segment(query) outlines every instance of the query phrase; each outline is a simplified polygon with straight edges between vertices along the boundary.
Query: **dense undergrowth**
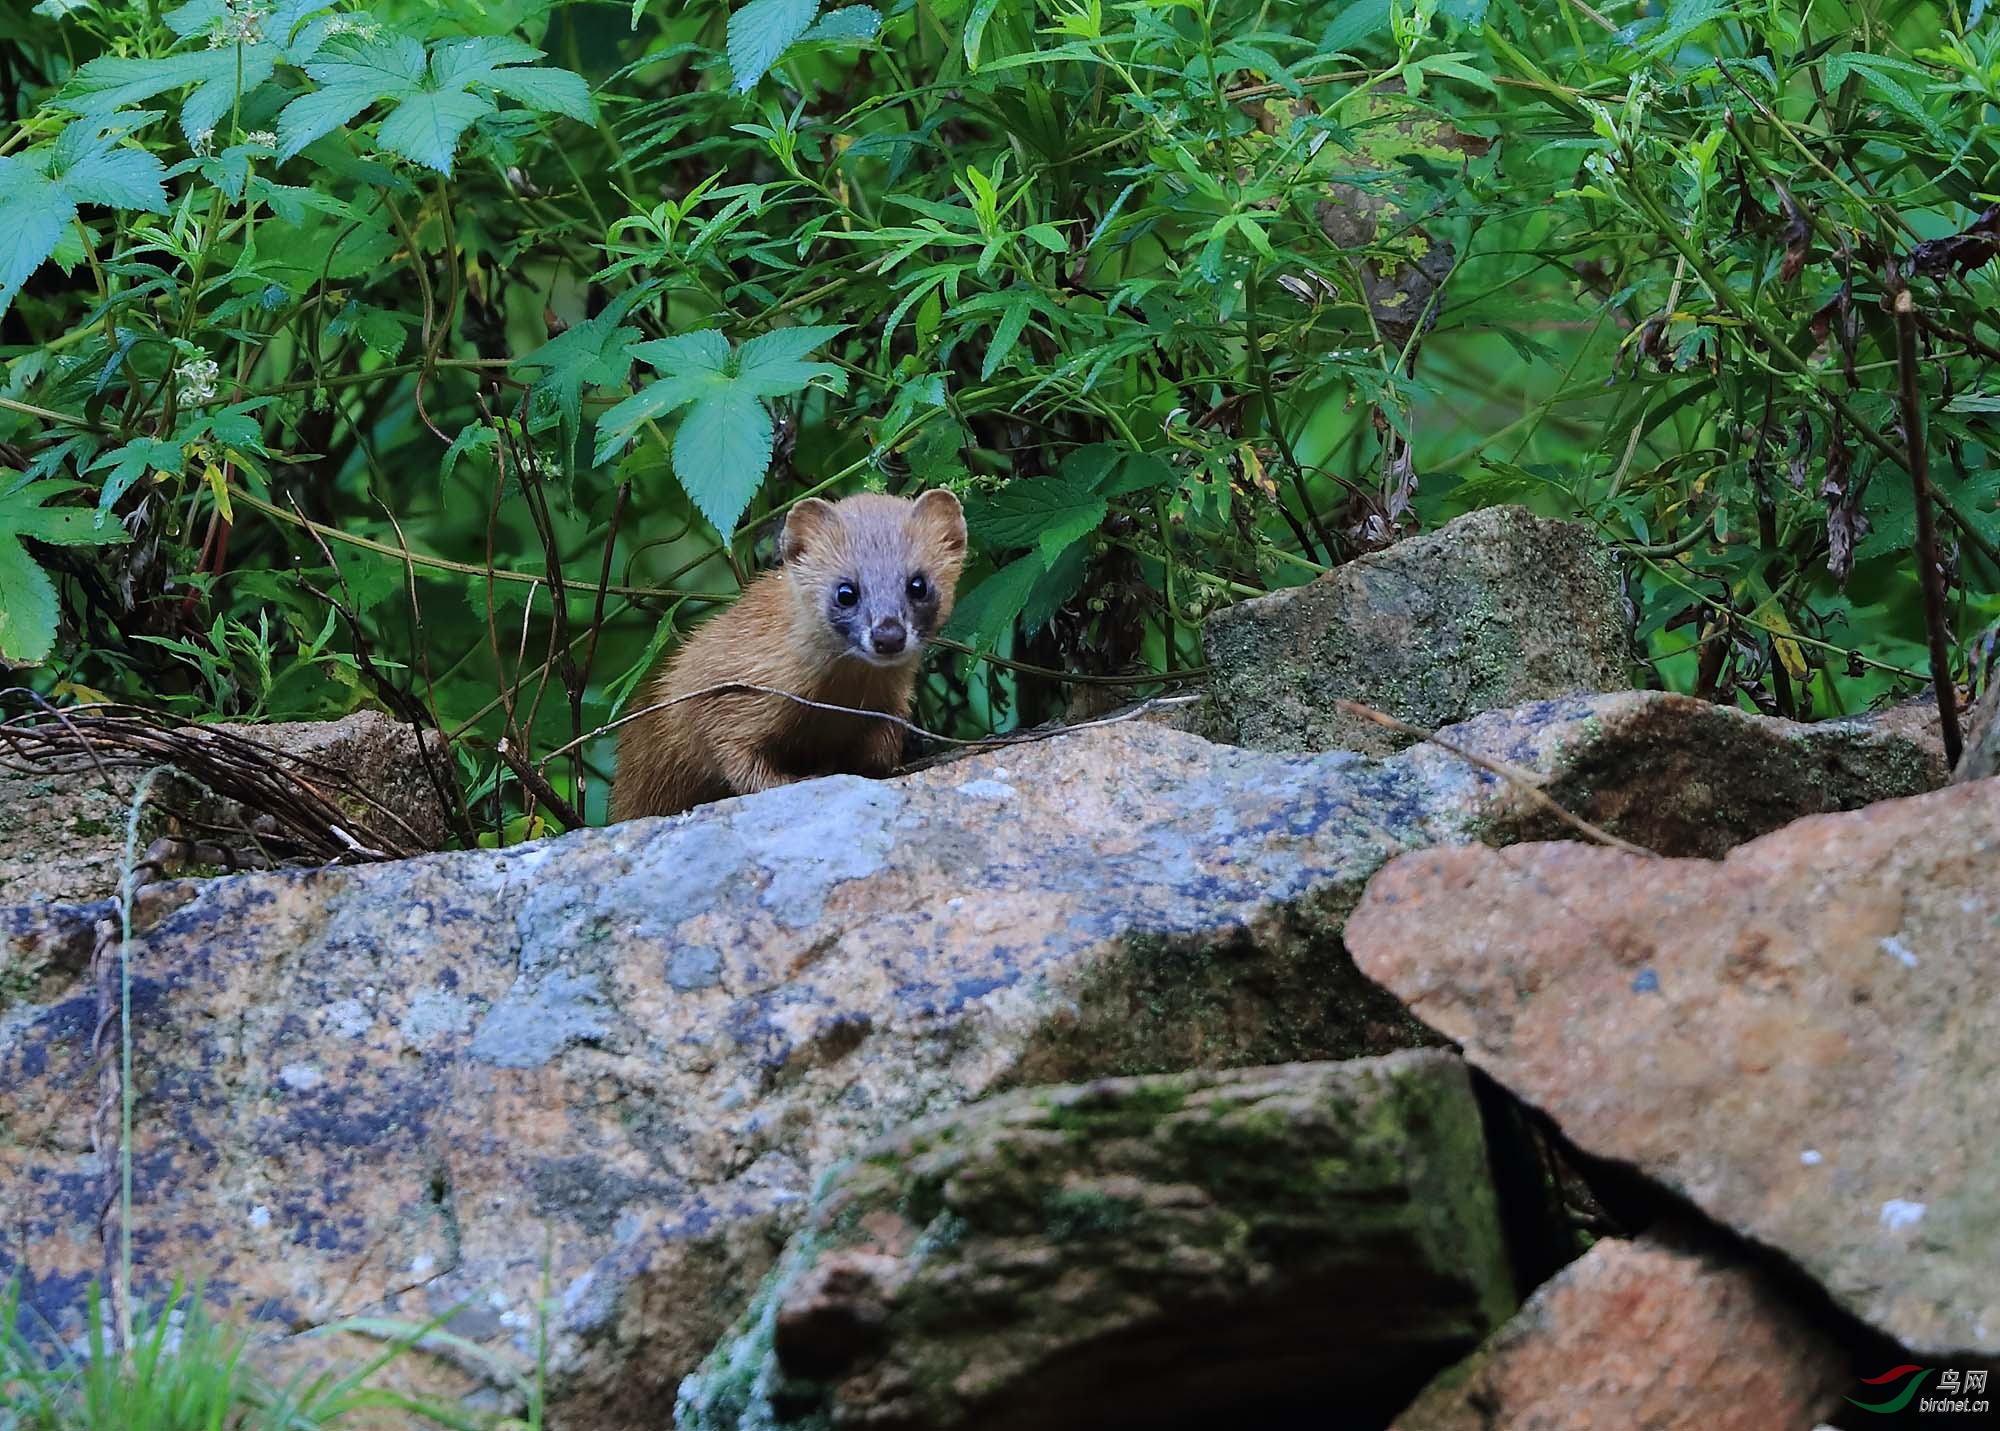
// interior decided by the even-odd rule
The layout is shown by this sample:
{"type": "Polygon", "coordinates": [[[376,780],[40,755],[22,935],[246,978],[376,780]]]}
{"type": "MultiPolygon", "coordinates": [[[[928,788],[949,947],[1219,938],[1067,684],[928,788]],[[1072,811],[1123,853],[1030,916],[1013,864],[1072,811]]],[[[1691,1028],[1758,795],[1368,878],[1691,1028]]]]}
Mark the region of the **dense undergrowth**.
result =
{"type": "Polygon", "coordinates": [[[1478,506],[1512,500],[1591,523],[1627,549],[1641,634],[1661,684],[1808,719],[1917,693],[1931,676],[1906,409],[1935,494],[1942,658],[1954,680],[1976,680],[1996,598],[1995,170],[2000,28],[1983,4],[1512,1],[958,0],[585,5],[199,0],[177,7],[48,0],[0,19],[0,302],[0,652],[48,699],[128,698],[195,717],[301,718],[379,703],[454,735],[480,837],[510,840],[547,824],[493,748],[501,737],[586,814],[600,814],[613,718],[648,662],[767,558],[770,521],[807,494],[947,484],[966,497],[976,548],[955,626],[921,698],[925,726],[961,736],[1039,720],[1199,672],[1201,616],[1478,506]]]}

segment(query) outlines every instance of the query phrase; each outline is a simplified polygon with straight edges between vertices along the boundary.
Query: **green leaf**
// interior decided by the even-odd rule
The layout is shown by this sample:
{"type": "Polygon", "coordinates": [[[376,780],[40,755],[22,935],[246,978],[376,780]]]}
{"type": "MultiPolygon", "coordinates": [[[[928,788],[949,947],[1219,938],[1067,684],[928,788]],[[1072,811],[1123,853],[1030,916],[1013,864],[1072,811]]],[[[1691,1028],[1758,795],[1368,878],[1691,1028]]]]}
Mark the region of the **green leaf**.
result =
{"type": "Polygon", "coordinates": [[[582,77],[568,70],[550,67],[498,69],[480,79],[486,87],[536,111],[555,112],[577,120],[588,122],[594,117],[588,84],[582,77]]]}
{"type": "Polygon", "coordinates": [[[615,405],[598,420],[598,442],[593,461],[599,464],[606,462],[646,423],[668,415],[696,399],[725,388],[727,380],[717,373],[690,371],[676,374],[646,387],[615,405]]]}
{"type": "Polygon", "coordinates": [[[1046,552],[1052,554],[1097,527],[1108,513],[1107,499],[1088,487],[1063,475],[1013,480],[993,495],[976,501],[968,515],[971,527],[989,547],[1015,548],[1039,545],[1046,552]]]}
{"type": "Polygon", "coordinates": [[[76,213],[76,205],[60,185],[44,176],[22,159],[0,156],[0,313],[4,313],[22,284],[47,259],[76,213]]]}
{"type": "Polygon", "coordinates": [[[1061,254],[1066,252],[1068,247],[1067,241],[1059,228],[1052,223],[1038,223],[1023,231],[1027,237],[1052,253],[1061,254]]]}
{"type": "Polygon", "coordinates": [[[345,125],[381,98],[403,98],[418,92],[427,66],[421,44],[405,35],[353,44],[339,52],[344,58],[322,59],[306,66],[306,72],[321,87],[290,102],[278,118],[279,161],[290,159],[316,140],[345,125]]]}
{"type": "Polygon", "coordinates": [[[109,469],[102,481],[94,521],[101,529],[116,502],[138,481],[154,470],[179,473],[183,463],[183,450],[179,442],[142,437],[101,455],[84,470],[94,472],[109,469]]]}
{"type": "Polygon", "coordinates": [[[747,340],[738,351],[738,373],[745,377],[773,372],[794,364],[811,352],[847,329],[851,325],[824,325],[775,329],[747,340]]]}
{"type": "Polygon", "coordinates": [[[845,391],[844,371],[830,364],[811,364],[801,361],[803,356],[846,329],[846,325],[777,329],[746,341],[736,353],[736,382],[761,398],[787,396],[817,382],[845,391]]]}
{"type": "Polygon", "coordinates": [[[1034,585],[1022,607],[1020,618],[1024,631],[1031,636],[1045,626],[1054,613],[1081,588],[1087,567],[1087,548],[1080,542],[1071,545],[1049,563],[1048,569],[1034,585]]]}
{"type": "Polygon", "coordinates": [[[1351,53],[1354,46],[1388,30],[1390,26],[1391,0],[1351,0],[1321,36],[1317,49],[1321,55],[1351,53]]]}
{"type": "Polygon", "coordinates": [[[822,15],[800,38],[799,43],[871,43],[881,30],[882,18],[878,11],[866,5],[850,5],[822,15]]]}
{"type": "Polygon", "coordinates": [[[805,33],[818,11],[819,0],[751,0],[730,16],[727,31],[727,51],[733,77],[733,88],[739,93],[747,93],[789,47],[805,33]]]}
{"type": "Polygon", "coordinates": [[[621,383],[630,366],[629,349],[640,332],[622,321],[636,303],[658,291],[654,285],[644,285],[621,292],[596,316],[576,324],[540,348],[514,362],[516,373],[543,373],[534,383],[534,392],[552,397],[558,406],[568,451],[573,452],[582,424],[581,394],[584,387],[621,383]]]}
{"type": "Polygon", "coordinates": [[[68,124],[49,149],[21,157],[0,157],[0,313],[4,313],[22,284],[48,259],[67,232],[81,202],[155,212],[165,212],[164,170],[157,159],[144,151],[119,145],[120,131],[106,132],[109,121],[95,117],[68,124]]]}
{"type": "Polygon", "coordinates": [[[645,362],[664,374],[695,372],[724,373],[730,354],[728,341],[719,330],[709,329],[636,344],[628,350],[632,358],[645,362]]]}
{"type": "MultiPolygon", "coordinates": [[[[227,101],[216,111],[213,92],[219,88],[233,99],[239,62],[236,49],[232,47],[147,58],[101,56],[81,66],[60,93],[62,102],[85,116],[105,115],[140,103],[157,95],[195,85],[200,86],[182,110],[183,131],[191,137],[229,107],[227,101]]],[[[269,77],[278,54],[275,45],[245,46],[243,53],[245,92],[269,77]]]]}
{"type": "Polygon", "coordinates": [[[154,155],[142,149],[120,146],[108,137],[57,175],[62,187],[74,202],[97,204],[121,209],[160,213],[166,212],[165,169],[154,155]]]}
{"type": "Polygon", "coordinates": [[[435,82],[441,91],[462,90],[475,83],[513,99],[531,109],[556,112],[587,122],[592,116],[588,85],[581,77],[567,70],[550,67],[499,68],[503,66],[527,66],[543,57],[543,51],[508,37],[470,37],[443,41],[433,46],[430,63],[435,82]]]}
{"type": "Polygon", "coordinates": [[[1023,290],[1012,297],[1002,314],[982,364],[981,381],[990,379],[1016,344],[1028,321],[1032,296],[1029,291],[1023,290]]]}
{"type": "Polygon", "coordinates": [[[977,71],[984,31],[998,7],[999,0],[977,0],[968,20],[963,39],[963,47],[968,70],[977,71]]]}
{"type": "Polygon", "coordinates": [[[74,508],[49,509],[42,505],[52,497],[75,490],[75,483],[51,480],[21,483],[0,491],[0,660],[26,664],[40,663],[52,649],[60,611],[53,583],[20,543],[21,536],[58,545],[95,545],[128,542],[130,533],[115,523],[98,530],[88,509],[74,508]]]}
{"type": "Polygon", "coordinates": [[[1047,569],[1038,553],[1016,559],[979,583],[958,600],[943,634],[982,650],[991,649],[1011,628],[1047,569]]]}
{"type": "Polygon", "coordinates": [[[448,176],[452,173],[452,158],[459,138],[475,121],[495,112],[497,107],[490,98],[465,92],[427,91],[407,97],[380,125],[378,139],[382,147],[448,176]]]}
{"type": "Polygon", "coordinates": [[[1646,53],[1656,55],[1676,45],[1706,25],[1734,13],[1736,0],[1677,0],[1670,5],[1665,27],[1647,40],[1646,53]]]}
{"type": "Polygon", "coordinates": [[[755,396],[739,389],[726,389],[702,397],[682,421],[673,443],[672,461],[675,474],[691,500],[721,535],[729,537],[767,472],[773,445],[773,421],[755,396]]]}

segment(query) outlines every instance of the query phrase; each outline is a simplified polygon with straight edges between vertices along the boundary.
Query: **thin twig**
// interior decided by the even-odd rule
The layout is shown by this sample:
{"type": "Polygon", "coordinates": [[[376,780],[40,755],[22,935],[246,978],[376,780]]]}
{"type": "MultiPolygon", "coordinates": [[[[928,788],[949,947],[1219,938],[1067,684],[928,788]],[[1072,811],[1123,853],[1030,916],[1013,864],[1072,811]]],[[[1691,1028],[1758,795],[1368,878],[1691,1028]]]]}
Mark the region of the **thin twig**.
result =
{"type": "Polygon", "coordinates": [[[509,741],[504,737],[495,744],[495,752],[533,797],[543,803],[567,829],[583,828],[587,823],[584,817],[548,783],[538,770],[515,753],[509,741]]]}
{"type": "Polygon", "coordinates": [[[1541,789],[1541,777],[1535,772],[1473,753],[1445,740],[1435,733],[1349,699],[1336,698],[1335,706],[1345,713],[1367,720],[1391,730],[1423,740],[1503,780],[1562,821],[1592,840],[1631,854],[1652,858],[1661,858],[1657,853],[1623,839],[1567,810],[1541,789]]]}
{"type": "Polygon", "coordinates": [[[1198,695],[1157,696],[1116,714],[1087,722],[977,738],[957,738],[933,732],[903,717],[886,712],[819,701],[786,690],[745,682],[721,682],[676,696],[630,712],[548,753],[543,763],[552,762],[578,746],[609,733],[639,718],[696,699],[725,694],[756,694],[780,698],[814,710],[889,722],[919,738],[972,751],[1032,743],[1070,733],[1129,721],[1153,709],[1171,708],[1198,700],[1198,695]]]}
{"type": "Polygon", "coordinates": [[[1897,329],[1903,427],[1915,508],[1915,542],[1924,607],[1932,679],[1939,713],[1946,768],[1956,768],[1963,747],[1949,656],[1949,636],[1930,483],[1924,414],[1918,374],[1917,325],[1912,292],[1900,273],[1895,274],[1894,310],[1897,329]]]}

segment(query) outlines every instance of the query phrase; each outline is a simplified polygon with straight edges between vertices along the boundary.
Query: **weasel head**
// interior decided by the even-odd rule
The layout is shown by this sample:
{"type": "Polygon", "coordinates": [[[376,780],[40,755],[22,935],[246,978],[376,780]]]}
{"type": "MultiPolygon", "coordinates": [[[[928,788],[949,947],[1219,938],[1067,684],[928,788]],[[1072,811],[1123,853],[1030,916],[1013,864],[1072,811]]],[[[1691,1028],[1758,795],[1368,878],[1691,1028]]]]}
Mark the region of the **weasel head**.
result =
{"type": "Polygon", "coordinates": [[[966,523],[959,500],[947,490],[933,489],[913,500],[864,493],[835,502],[809,498],[791,509],[779,545],[802,625],[829,660],[849,657],[880,668],[912,665],[949,615],[967,549],[966,523]]]}

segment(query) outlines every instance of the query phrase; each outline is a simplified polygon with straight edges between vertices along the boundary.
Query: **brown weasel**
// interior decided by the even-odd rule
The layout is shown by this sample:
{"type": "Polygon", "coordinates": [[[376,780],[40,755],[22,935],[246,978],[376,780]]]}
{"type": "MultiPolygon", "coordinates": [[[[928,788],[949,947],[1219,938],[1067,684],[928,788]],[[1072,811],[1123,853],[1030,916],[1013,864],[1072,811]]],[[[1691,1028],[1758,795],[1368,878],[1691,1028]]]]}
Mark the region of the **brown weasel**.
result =
{"type": "MultiPolygon", "coordinates": [[[[779,543],[783,567],[750,583],[735,604],[705,624],[639,690],[641,708],[724,683],[752,683],[824,703],[908,717],[922,647],[948,617],[968,545],[964,514],[956,496],[939,488],[912,500],[873,494],[801,502],[790,512],[779,543]]],[[[893,721],[831,713],[773,695],[735,692],[701,695],[649,713],[623,727],[611,803],[611,820],[678,813],[701,803],[827,773],[887,774],[900,759],[905,730],[893,721]]]]}

